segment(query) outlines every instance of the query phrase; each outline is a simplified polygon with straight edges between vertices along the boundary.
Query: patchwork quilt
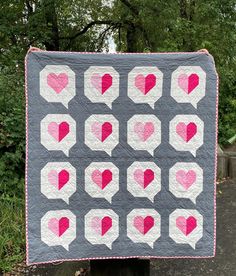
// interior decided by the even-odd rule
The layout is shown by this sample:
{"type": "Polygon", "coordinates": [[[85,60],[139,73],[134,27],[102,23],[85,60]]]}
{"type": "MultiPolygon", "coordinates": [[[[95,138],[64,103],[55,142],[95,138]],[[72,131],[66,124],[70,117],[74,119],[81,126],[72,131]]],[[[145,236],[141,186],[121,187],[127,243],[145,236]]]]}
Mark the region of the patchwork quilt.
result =
{"type": "Polygon", "coordinates": [[[215,192],[216,168],[218,84],[214,61],[211,55],[205,52],[183,53],[136,54],[105,54],[35,51],[31,50],[27,55],[25,61],[26,77],[26,239],[28,264],[72,260],[111,258],[134,258],[138,257],[157,258],[188,258],[213,257],[215,253],[215,192]]]}

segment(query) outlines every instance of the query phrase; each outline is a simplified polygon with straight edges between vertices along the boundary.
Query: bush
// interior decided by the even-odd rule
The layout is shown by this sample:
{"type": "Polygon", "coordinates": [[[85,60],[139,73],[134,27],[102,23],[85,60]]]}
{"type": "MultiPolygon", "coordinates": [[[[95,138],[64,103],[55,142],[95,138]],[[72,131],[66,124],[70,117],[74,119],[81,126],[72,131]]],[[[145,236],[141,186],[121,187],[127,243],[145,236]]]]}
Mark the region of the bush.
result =
{"type": "MultiPolygon", "coordinates": [[[[1,228],[0,235],[0,275],[2,271],[10,271],[16,263],[20,262],[24,259],[25,245],[25,237],[24,208],[24,200],[15,196],[11,197],[3,194],[0,198],[0,230],[1,228]]],[[[17,184],[22,189],[24,185],[22,180],[17,184]]]]}

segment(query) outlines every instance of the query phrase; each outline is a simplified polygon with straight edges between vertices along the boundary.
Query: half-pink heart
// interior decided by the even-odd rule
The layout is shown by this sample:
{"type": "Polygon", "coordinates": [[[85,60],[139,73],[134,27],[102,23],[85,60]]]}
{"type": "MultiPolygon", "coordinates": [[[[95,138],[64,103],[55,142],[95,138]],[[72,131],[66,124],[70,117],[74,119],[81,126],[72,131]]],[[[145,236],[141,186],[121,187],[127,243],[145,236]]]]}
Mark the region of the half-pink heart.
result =
{"type": "Polygon", "coordinates": [[[112,173],[111,171],[107,169],[102,172],[98,170],[94,170],[92,173],[91,177],[94,183],[95,183],[103,190],[112,180],[112,173]]]}
{"type": "Polygon", "coordinates": [[[134,178],[137,183],[143,188],[145,189],[153,180],[154,178],[154,173],[151,169],[147,169],[144,171],[140,169],[136,169],[134,172],[134,178]]]}
{"type": "Polygon", "coordinates": [[[199,84],[199,76],[196,74],[192,74],[188,76],[187,74],[181,74],[178,78],[178,83],[179,87],[183,89],[187,94],[190,94],[199,84]]]}
{"type": "Polygon", "coordinates": [[[102,236],[104,236],[109,230],[112,226],[112,218],[108,217],[110,216],[106,216],[102,218],[96,217],[94,217],[91,222],[91,226],[95,231],[97,233],[102,236]]]}
{"type": "Polygon", "coordinates": [[[176,172],[176,179],[184,188],[186,190],[194,184],[196,180],[196,174],[194,170],[190,170],[186,172],[187,171],[181,170],[180,170],[176,172]]]}
{"type": "Polygon", "coordinates": [[[195,123],[191,122],[190,123],[186,125],[185,123],[181,122],[177,124],[176,129],[177,134],[186,142],[188,142],[194,137],[197,132],[197,127],[195,123]]]}
{"type": "Polygon", "coordinates": [[[146,216],[145,218],[141,216],[138,216],[134,218],[133,224],[136,229],[142,234],[145,235],[154,225],[154,218],[151,216],[146,216]]]}
{"type": "Polygon", "coordinates": [[[92,85],[102,94],[104,94],[112,85],[112,76],[109,74],[105,74],[102,76],[101,76],[97,73],[96,73],[92,75],[91,80],[92,85]]]}
{"type": "Polygon", "coordinates": [[[142,142],[145,142],[154,132],[154,126],[152,122],[148,122],[144,123],[140,122],[137,122],[134,126],[134,131],[138,136],[142,142]]]}
{"type": "Polygon", "coordinates": [[[96,122],[92,124],[91,129],[92,132],[99,140],[103,142],[104,141],[111,135],[112,131],[112,124],[108,122],[104,122],[103,124],[98,122],[96,122]]]}
{"type": "Polygon", "coordinates": [[[183,234],[187,236],[188,235],[197,227],[197,221],[195,217],[191,216],[190,216],[186,219],[185,217],[181,216],[176,219],[176,226],[181,230],[183,234]]]}
{"type": "Polygon", "coordinates": [[[58,74],[58,75],[54,73],[49,73],[47,77],[47,83],[57,94],[61,93],[61,92],[68,84],[68,75],[64,73],[62,73],[58,74]]]}
{"type": "Polygon", "coordinates": [[[135,77],[135,85],[145,96],[156,84],[156,76],[154,74],[150,74],[146,75],[146,77],[142,74],[140,74],[135,77]]]}
{"type": "Polygon", "coordinates": [[[55,170],[51,170],[48,175],[48,178],[49,182],[59,190],[64,187],[64,186],[69,180],[69,172],[65,170],[61,170],[59,173],[55,170]]]}
{"type": "Polygon", "coordinates": [[[51,218],[48,222],[48,227],[55,235],[59,237],[62,236],[69,227],[69,219],[67,217],[63,217],[59,219],[55,218],[51,218]]]}
{"type": "Polygon", "coordinates": [[[70,127],[68,123],[66,122],[62,122],[59,124],[55,122],[51,122],[48,126],[48,132],[55,140],[59,142],[64,139],[69,132],[70,131],[70,127]]]}

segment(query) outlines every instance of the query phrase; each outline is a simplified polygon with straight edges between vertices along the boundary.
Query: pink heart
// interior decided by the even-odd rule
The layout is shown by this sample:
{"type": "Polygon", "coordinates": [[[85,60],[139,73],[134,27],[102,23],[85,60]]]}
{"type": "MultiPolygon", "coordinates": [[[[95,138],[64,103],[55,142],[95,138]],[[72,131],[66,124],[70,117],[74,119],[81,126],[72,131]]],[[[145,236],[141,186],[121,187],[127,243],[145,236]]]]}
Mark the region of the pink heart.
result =
{"type": "Polygon", "coordinates": [[[187,172],[186,172],[183,170],[179,170],[176,174],[176,179],[185,189],[186,191],[196,180],[196,175],[195,171],[191,170],[190,170],[187,172]]]}
{"type": "Polygon", "coordinates": [[[146,122],[145,124],[141,122],[137,122],[134,127],[134,130],[137,135],[138,135],[141,140],[141,141],[145,142],[154,132],[154,126],[152,122],[146,122]]]}
{"type": "Polygon", "coordinates": [[[95,231],[96,232],[100,235],[102,236],[105,235],[112,226],[112,219],[108,216],[103,217],[102,219],[98,217],[94,217],[91,222],[91,226],[95,231]]]}
{"type": "Polygon", "coordinates": [[[143,171],[140,169],[136,169],[134,172],[134,178],[137,183],[142,187],[145,189],[153,180],[154,178],[154,173],[151,169],[147,169],[144,171],[143,171]]]}
{"type": "Polygon", "coordinates": [[[96,122],[92,124],[91,130],[94,135],[101,141],[103,142],[104,141],[111,135],[112,131],[112,124],[108,122],[104,122],[103,124],[96,122]]]}
{"type": "Polygon", "coordinates": [[[134,218],[134,222],[133,223],[134,227],[141,233],[144,235],[154,226],[154,218],[151,216],[146,216],[144,219],[142,216],[138,216],[134,218]]]}
{"type": "Polygon", "coordinates": [[[186,217],[181,216],[176,219],[176,225],[186,236],[192,232],[197,226],[197,220],[192,216],[188,217],[188,219],[184,218],[186,217]]]}
{"type": "Polygon", "coordinates": [[[47,77],[47,83],[58,95],[68,84],[68,75],[64,73],[61,73],[57,75],[54,73],[50,73],[47,77]]]}
{"type": "Polygon", "coordinates": [[[109,74],[105,74],[102,76],[101,76],[97,73],[95,73],[91,78],[91,82],[94,87],[102,94],[103,94],[111,87],[112,83],[112,76],[109,74]]]}
{"type": "Polygon", "coordinates": [[[55,122],[51,122],[48,126],[48,133],[59,142],[68,134],[70,130],[69,128],[69,124],[66,122],[62,122],[59,124],[58,124],[55,122]]]}
{"type": "Polygon", "coordinates": [[[51,218],[48,223],[48,227],[53,233],[59,237],[69,228],[69,219],[67,217],[63,217],[58,220],[57,218],[51,218]]]}
{"type": "Polygon", "coordinates": [[[67,183],[69,179],[69,175],[68,171],[64,170],[61,170],[58,174],[56,170],[53,170],[49,172],[48,177],[49,182],[59,190],[67,183]]]}
{"type": "Polygon", "coordinates": [[[156,84],[156,76],[153,74],[149,74],[145,77],[144,75],[140,74],[135,77],[135,85],[145,96],[156,84]]]}
{"type": "Polygon", "coordinates": [[[188,142],[197,132],[197,128],[196,124],[192,122],[187,125],[185,123],[181,122],[176,126],[176,131],[179,136],[186,142],[188,142]]]}
{"type": "Polygon", "coordinates": [[[101,173],[99,170],[95,170],[95,172],[94,170],[91,176],[93,181],[93,182],[97,184],[101,189],[103,189],[111,182],[112,178],[112,172],[109,170],[105,170],[101,173]]]}
{"type": "Polygon", "coordinates": [[[189,76],[186,74],[181,74],[178,78],[178,83],[179,87],[183,89],[187,94],[190,94],[199,84],[199,76],[196,74],[192,74],[189,76]]]}

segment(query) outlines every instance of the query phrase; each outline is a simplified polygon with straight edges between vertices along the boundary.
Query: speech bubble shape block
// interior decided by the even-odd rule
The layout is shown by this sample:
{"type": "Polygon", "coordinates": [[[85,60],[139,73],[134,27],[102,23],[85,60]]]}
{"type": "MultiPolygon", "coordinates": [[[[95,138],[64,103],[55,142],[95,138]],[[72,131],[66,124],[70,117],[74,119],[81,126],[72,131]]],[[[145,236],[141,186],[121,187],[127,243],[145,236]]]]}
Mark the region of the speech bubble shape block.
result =
{"type": "Polygon", "coordinates": [[[127,216],[127,236],[135,243],[145,243],[149,245],[152,249],[154,246],[154,242],[160,237],[161,221],[160,215],[158,214],[156,210],[152,209],[133,209],[127,216]]]}
{"type": "Polygon", "coordinates": [[[197,242],[202,238],[203,234],[203,218],[201,214],[197,211],[192,209],[177,209],[169,215],[169,235],[176,243],[183,244],[189,244],[194,250],[197,242]]]}
{"type": "Polygon", "coordinates": [[[109,155],[111,156],[112,152],[112,150],[116,147],[119,142],[119,123],[117,119],[112,115],[107,114],[105,115],[92,115],[86,120],[85,125],[85,144],[92,150],[100,151],[104,151],[109,155]]]}
{"type": "Polygon", "coordinates": [[[85,191],[91,196],[95,198],[105,198],[110,204],[113,196],[118,192],[119,188],[119,170],[113,163],[109,162],[92,162],[85,170],[85,191]]]}
{"type": "Polygon", "coordinates": [[[49,211],[42,217],[41,222],[41,240],[49,246],[63,246],[68,252],[69,250],[69,246],[71,243],[76,237],[76,216],[69,210],[58,210],[54,211],[49,211]]]}
{"type": "Polygon", "coordinates": [[[203,188],[203,172],[202,168],[196,163],[178,162],[170,169],[169,174],[169,189],[172,194],[179,198],[189,198],[195,205],[196,203],[196,199],[198,195],[202,192],[203,188]]]}
{"type": "Polygon", "coordinates": [[[162,96],[163,74],[157,67],[153,67],[151,66],[149,67],[136,67],[129,72],[128,77],[128,96],[133,102],[138,103],[143,103],[148,104],[154,109],[155,102],[162,96]]]}
{"type": "Polygon", "coordinates": [[[51,150],[58,150],[63,151],[66,156],[69,156],[69,151],[72,146],[76,143],[76,123],[75,121],[70,115],[66,114],[48,114],[41,122],[41,143],[46,149],[51,150]]]}
{"type": "Polygon", "coordinates": [[[119,234],[119,219],[118,215],[112,210],[110,209],[91,209],[85,216],[85,237],[91,244],[96,245],[104,245],[108,247],[110,249],[112,249],[112,245],[114,241],[118,238],[119,234]]]}
{"type": "Polygon", "coordinates": [[[170,121],[169,128],[169,143],[178,151],[189,151],[195,158],[197,149],[201,147],[203,144],[204,126],[204,122],[196,115],[177,115],[170,121]]]}
{"type": "Polygon", "coordinates": [[[91,66],[84,74],[84,91],[85,95],[91,102],[96,103],[105,103],[111,110],[113,101],[119,96],[119,75],[117,71],[112,67],[108,66],[91,66]]]}
{"type": "Polygon", "coordinates": [[[190,103],[195,108],[197,108],[197,105],[200,100],[205,96],[206,90],[206,74],[200,66],[180,66],[172,73],[171,82],[171,96],[179,103],[190,103]]]}
{"type": "Polygon", "coordinates": [[[64,200],[68,205],[69,203],[69,199],[71,195],[75,193],[76,189],[76,170],[70,163],[66,162],[48,162],[41,171],[41,192],[49,199],[60,199],[64,200]]]}
{"type": "Polygon", "coordinates": [[[161,188],[161,171],[159,167],[153,162],[135,162],[128,168],[127,173],[127,190],[135,197],[147,197],[150,201],[154,202],[154,198],[156,194],[160,192],[161,188]]]}
{"type": "Polygon", "coordinates": [[[128,120],[127,125],[127,129],[128,131],[127,136],[128,144],[135,150],[143,150],[148,151],[153,157],[154,155],[154,150],[160,145],[161,141],[161,123],[159,119],[154,115],[135,115],[128,120]]]}
{"type": "Polygon", "coordinates": [[[46,65],[40,73],[40,94],[43,98],[49,102],[62,103],[68,109],[68,104],[73,97],[74,97],[76,93],[75,84],[75,73],[71,70],[69,66],[65,65],[46,65]]]}

